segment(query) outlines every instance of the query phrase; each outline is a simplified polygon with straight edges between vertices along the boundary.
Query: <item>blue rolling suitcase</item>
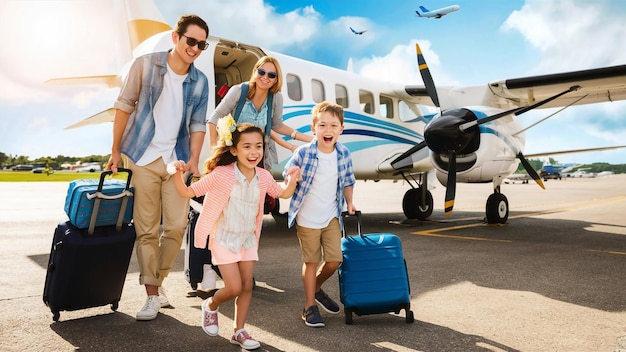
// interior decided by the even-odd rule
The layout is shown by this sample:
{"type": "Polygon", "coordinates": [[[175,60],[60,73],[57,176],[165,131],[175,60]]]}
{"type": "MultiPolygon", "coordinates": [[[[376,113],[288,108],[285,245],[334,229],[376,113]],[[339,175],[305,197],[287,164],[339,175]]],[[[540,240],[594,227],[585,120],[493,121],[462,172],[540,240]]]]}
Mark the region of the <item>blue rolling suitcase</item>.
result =
{"type": "Polygon", "coordinates": [[[101,226],[114,225],[118,223],[128,223],[132,220],[133,206],[133,190],[130,184],[132,173],[130,169],[119,168],[119,171],[127,174],[127,181],[105,177],[113,173],[109,170],[101,173],[100,179],[84,179],[71,181],[69,185],[64,208],[65,212],[68,216],[71,223],[78,228],[83,229],[89,228],[92,233],[94,227],[101,226]]]}
{"type": "Polygon", "coordinates": [[[344,306],[345,324],[352,324],[352,314],[365,315],[393,312],[397,314],[404,309],[406,323],[414,323],[414,315],[410,308],[410,288],[406,264],[402,251],[401,242],[397,236],[389,233],[361,234],[360,212],[357,212],[358,230],[358,236],[345,236],[345,229],[341,244],[343,257],[343,261],[338,270],[340,294],[340,299],[344,306]]]}

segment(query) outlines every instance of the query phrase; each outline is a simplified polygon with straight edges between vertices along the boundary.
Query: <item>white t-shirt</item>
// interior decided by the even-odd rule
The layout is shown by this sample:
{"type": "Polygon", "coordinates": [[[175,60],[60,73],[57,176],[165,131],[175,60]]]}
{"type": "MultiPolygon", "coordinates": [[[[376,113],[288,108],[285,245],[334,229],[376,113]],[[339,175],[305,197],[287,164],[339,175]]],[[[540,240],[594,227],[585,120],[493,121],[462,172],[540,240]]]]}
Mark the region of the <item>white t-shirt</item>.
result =
{"type": "Polygon", "coordinates": [[[326,227],[330,221],[337,216],[337,201],[336,197],[338,177],[337,152],[334,148],[332,153],[323,153],[318,150],[318,166],[311,186],[303,201],[302,205],[296,216],[296,221],[298,225],[309,228],[320,229],[326,227]]]}
{"type": "Polygon", "coordinates": [[[153,112],[155,123],[155,134],[150,144],[140,159],[135,163],[139,166],[144,166],[149,164],[160,157],[162,157],[165,164],[177,160],[175,149],[178,135],[181,127],[183,107],[183,82],[188,74],[180,75],[177,74],[167,65],[167,72],[164,76],[163,89],[154,107],[153,112]]]}

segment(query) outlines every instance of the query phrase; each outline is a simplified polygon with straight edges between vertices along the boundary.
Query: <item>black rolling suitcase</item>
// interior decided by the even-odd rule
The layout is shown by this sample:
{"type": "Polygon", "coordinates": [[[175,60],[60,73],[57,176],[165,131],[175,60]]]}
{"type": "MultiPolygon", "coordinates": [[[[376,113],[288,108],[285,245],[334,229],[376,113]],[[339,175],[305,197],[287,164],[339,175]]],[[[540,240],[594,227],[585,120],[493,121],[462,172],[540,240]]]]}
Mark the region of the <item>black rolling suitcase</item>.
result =
{"type": "MultiPolygon", "coordinates": [[[[219,268],[211,263],[211,251],[206,248],[196,248],[194,245],[195,229],[197,221],[199,217],[203,202],[204,196],[199,197],[195,197],[190,200],[190,207],[188,215],[188,223],[185,231],[184,269],[185,277],[193,290],[197,290],[198,284],[203,281],[204,265],[211,265],[211,267],[220,278],[221,274],[219,268]]],[[[190,174],[186,180],[187,187],[193,182],[197,181],[198,177],[194,177],[190,174]]]]}
{"type": "MultiPolygon", "coordinates": [[[[69,221],[59,223],[54,233],[49,259],[43,294],[43,301],[50,309],[53,314],[53,321],[59,321],[60,311],[71,311],[111,304],[111,310],[117,310],[136,237],[135,230],[132,223],[123,223],[120,216],[120,222],[114,225],[100,226],[94,227],[92,234],[90,229],[79,229],[69,221]]],[[[96,198],[94,212],[98,210],[100,198],[96,198]]],[[[103,172],[101,179],[101,184],[105,177],[109,172],[103,172]]],[[[131,176],[129,171],[127,183],[131,176]]]]}
{"type": "Polygon", "coordinates": [[[358,230],[358,236],[345,236],[345,229],[341,244],[343,260],[338,270],[340,293],[340,299],[344,306],[345,324],[352,324],[352,314],[363,315],[386,313],[393,312],[397,314],[404,309],[406,323],[414,323],[414,315],[410,308],[410,288],[407,270],[400,240],[396,235],[388,233],[361,234],[360,212],[357,212],[358,230]]]}
{"type": "Polygon", "coordinates": [[[200,214],[200,204],[193,199],[189,202],[197,202],[191,207],[188,215],[189,219],[188,224],[185,230],[185,251],[184,270],[186,279],[190,284],[192,289],[196,290],[200,282],[202,282],[204,273],[204,265],[210,265],[217,275],[221,277],[221,274],[218,267],[211,264],[211,251],[206,248],[196,248],[194,245],[194,236],[196,223],[200,214]]]}

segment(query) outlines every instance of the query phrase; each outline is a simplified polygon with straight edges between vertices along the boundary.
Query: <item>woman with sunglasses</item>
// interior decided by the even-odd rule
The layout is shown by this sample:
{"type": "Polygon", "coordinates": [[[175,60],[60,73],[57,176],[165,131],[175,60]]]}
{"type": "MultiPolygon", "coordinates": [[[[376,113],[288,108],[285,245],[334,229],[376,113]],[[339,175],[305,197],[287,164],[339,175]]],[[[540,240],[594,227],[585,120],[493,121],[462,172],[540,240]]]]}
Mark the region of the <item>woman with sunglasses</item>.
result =
{"type": "Polygon", "coordinates": [[[268,56],[263,56],[255,64],[249,81],[232,87],[208,119],[211,148],[216,145],[218,138],[216,126],[217,120],[231,113],[238,123],[249,122],[265,130],[268,121],[271,121],[271,139],[266,141],[263,167],[271,171],[271,165],[278,162],[276,148],[274,142],[291,151],[295,150],[296,146],[284,140],[279,134],[292,137],[292,139],[307,142],[311,141],[312,137],[298,132],[294,129],[284,124],[282,120],[283,112],[283,98],[280,92],[283,80],[280,65],[274,57],[268,56]],[[235,111],[241,95],[243,84],[248,84],[248,92],[239,116],[235,116],[235,111]],[[272,94],[272,103],[268,104],[268,97],[272,94]],[[269,104],[272,106],[272,111],[268,111],[269,104]]]}

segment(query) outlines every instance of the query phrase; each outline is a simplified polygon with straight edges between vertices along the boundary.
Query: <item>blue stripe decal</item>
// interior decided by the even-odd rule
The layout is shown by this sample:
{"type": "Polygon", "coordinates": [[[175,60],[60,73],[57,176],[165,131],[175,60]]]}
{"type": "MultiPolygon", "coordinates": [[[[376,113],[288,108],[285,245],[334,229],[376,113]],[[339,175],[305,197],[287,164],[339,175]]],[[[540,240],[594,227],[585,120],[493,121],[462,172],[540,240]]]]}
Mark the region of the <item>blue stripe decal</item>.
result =
{"type": "Polygon", "coordinates": [[[506,136],[499,133],[495,130],[487,126],[491,124],[492,123],[488,123],[479,126],[479,132],[482,134],[491,134],[502,140],[511,150],[514,154],[517,154],[518,152],[509,138],[506,138],[506,136]]]}
{"type": "MultiPolygon", "coordinates": [[[[371,130],[365,129],[358,129],[350,128],[344,129],[342,134],[347,135],[359,135],[379,138],[382,140],[387,140],[387,142],[375,142],[380,144],[399,143],[407,144],[412,146],[424,140],[423,135],[406,127],[394,123],[347,111],[346,110],[344,118],[344,124],[354,125],[373,128],[371,130]],[[397,136],[386,132],[395,132],[403,136],[397,136]]],[[[307,115],[310,115],[310,108],[314,105],[304,105],[302,106],[290,106],[285,108],[291,109],[296,108],[308,108],[289,112],[283,115],[284,121],[294,118],[307,115]]],[[[304,125],[295,129],[301,133],[311,132],[310,125],[304,125]]],[[[432,119],[433,115],[429,115],[423,118],[432,119]]],[[[416,119],[416,122],[423,121],[420,119],[416,119]]],[[[285,140],[289,137],[283,137],[285,140]]]]}
{"type": "Polygon", "coordinates": [[[368,130],[356,129],[344,129],[341,135],[358,135],[363,136],[374,137],[378,138],[382,140],[386,140],[390,142],[407,144],[412,146],[421,142],[421,140],[417,141],[385,133],[368,130]]]}

